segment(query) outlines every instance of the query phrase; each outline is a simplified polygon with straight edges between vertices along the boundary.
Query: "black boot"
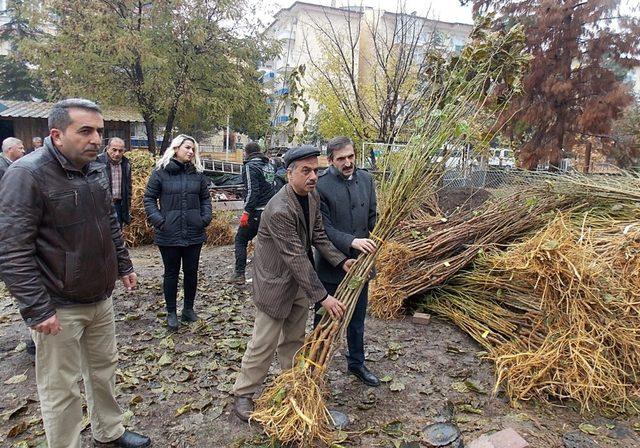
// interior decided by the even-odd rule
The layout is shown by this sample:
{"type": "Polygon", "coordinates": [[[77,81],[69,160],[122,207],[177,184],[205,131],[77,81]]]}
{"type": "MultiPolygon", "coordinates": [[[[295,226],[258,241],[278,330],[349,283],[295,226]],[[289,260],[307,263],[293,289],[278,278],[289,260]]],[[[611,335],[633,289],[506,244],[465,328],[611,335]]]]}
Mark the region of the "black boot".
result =
{"type": "Polygon", "coordinates": [[[195,322],[199,319],[193,309],[188,309],[184,308],[182,312],[181,319],[184,322],[195,322]]]}
{"type": "Polygon", "coordinates": [[[26,352],[32,359],[33,360],[35,360],[36,350],[35,341],[31,338],[27,341],[26,352]]]}
{"type": "Polygon", "coordinates": [[[102,443],[94,440],[94,445],[100,447],[110,447],[133,448],[143,448],[151,446],[151,441],[149,437],[136,433],[131,431],[125,430],[121,437],[113,441],[105,443],[102,443]]]}
{"type": "Polygon", "coordinates": [[[240,272],[236,271],[229,279],[229,283],[240,285],[244,285],[246,283],[245,274],[244,272],[240,272]]]}
{"type": "Polygon", "coordinates": [[[167,313],[167,324],[169,331],[174,331],[172,332],[178,331],[178,327],[179,325],[176,311],[171,311],[167,313]]]}

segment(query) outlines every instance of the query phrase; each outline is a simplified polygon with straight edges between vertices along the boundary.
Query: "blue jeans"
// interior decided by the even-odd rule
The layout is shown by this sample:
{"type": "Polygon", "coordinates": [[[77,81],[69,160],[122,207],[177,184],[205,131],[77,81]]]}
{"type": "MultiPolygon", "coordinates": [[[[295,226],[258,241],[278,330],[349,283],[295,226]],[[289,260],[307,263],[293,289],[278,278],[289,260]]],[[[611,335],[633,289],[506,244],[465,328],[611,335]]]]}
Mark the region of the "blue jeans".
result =
{"type": "MultiPolygon", "coordinates": [[[[368,301],[368,283],[366,283],[358,299],[353,315],[346,332],[347,340],[348,352],[346,356],[349,369],[363,366],[365,361],[364,344],[364,336],[366,312],[368,301]]],[[[325,288],[330,295],[334,295],[338,285],[330,283],[322,282],[325,288]]],[[[314,314],[314,327],[318,324],[321,318],[318,314],[314,314]]],[[[315,311],[319,310],[322,305],[316,302],[315,311]]]]}

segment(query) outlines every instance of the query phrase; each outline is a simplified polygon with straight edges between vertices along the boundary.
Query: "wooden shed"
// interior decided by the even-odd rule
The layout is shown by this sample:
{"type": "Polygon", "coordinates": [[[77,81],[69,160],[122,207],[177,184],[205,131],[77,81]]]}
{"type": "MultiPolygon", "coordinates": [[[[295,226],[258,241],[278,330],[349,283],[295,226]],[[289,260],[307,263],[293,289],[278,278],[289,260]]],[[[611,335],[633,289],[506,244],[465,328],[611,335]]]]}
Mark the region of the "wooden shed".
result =
{"type": "MultiPolygon", "coordinates": [[[[0,99],[0,142],[8,137],[15,137],[23,141],[25,148],[29,148],[33,137],[45,137],[49,135],[47,122],[48,114],[55,103],[5,100],[0,99]]],[[[127,148],[131,148],[131,128],[133,123],[139,123],[143,122],[142,116],[135,110],[119,107],[103,107],[103,116],[105,121],[104,142],[113,137],[118,137],[123,139],[127,148]]]]}

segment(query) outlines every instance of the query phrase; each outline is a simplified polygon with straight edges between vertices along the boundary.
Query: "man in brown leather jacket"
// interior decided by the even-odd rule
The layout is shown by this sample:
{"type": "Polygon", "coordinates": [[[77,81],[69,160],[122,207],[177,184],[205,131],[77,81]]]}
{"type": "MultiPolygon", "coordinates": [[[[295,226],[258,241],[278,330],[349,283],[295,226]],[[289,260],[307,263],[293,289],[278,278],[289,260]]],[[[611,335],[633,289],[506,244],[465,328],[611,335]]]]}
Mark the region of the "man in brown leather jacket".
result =
{"type": "Polygon", "coordinates": [[[99,107],[88,100],[70,99],[55,104],[49,116],[50,136],[45,139],[45,148],[10,165],[0,185],[0,276],[17,302],[21,313],[36,343],[36,380],[47,441],[50,448],[80,448],[80,433],[82,429],[82,402],[77,380],[82,371],[94,439],[98,442],[123,447],[150,447],[150,438],[123,429],[121,411],[115,399],[115,374],[117,359],[113,305],[110,297],[118,276],[129,291],[136,286],[136,277],[116,219],[104,165],[94,162],[100,146],[104,124],[99,107]]]}

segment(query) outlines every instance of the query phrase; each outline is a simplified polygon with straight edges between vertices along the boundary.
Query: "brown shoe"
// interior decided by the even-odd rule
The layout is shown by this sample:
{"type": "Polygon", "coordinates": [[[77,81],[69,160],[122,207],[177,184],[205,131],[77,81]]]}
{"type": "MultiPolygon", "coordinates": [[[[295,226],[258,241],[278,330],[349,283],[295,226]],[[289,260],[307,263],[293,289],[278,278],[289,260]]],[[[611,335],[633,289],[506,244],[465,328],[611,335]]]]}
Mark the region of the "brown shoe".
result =
{"type": "Polygon", "coordinates": [[[234,411],[237,416],[243,421],[248,422],[249,419],[254,410],[254,406],[253,399],[249,397],[243,397],[235,397],[234,406],[234,411]]]}

